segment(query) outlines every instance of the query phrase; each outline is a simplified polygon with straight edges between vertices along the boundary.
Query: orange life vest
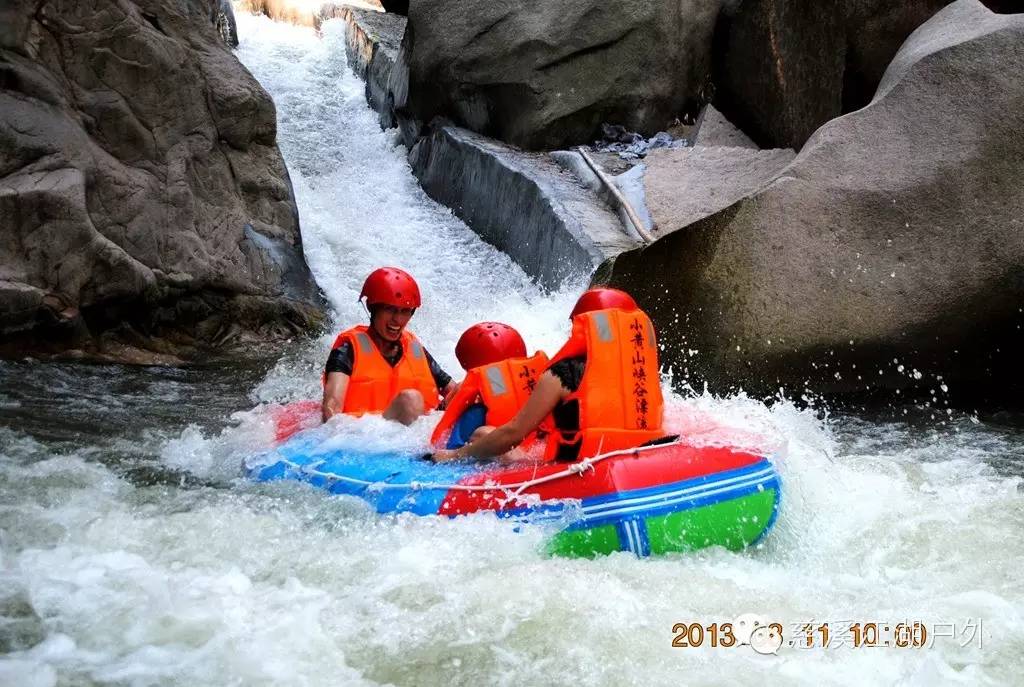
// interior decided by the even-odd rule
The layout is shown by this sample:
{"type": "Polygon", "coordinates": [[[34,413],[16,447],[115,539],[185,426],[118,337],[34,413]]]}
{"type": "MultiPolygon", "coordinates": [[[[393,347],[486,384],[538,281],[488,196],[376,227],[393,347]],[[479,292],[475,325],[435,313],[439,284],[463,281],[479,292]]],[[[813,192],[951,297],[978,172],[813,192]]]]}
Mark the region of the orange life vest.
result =
{"type": "MultiPolygon", "coordinates": [[[[525,404],[537,382],[538,377],[547,368],[548,358],[544,352],[537,352],[533,357],[513,358],[469,370],[459,390],[449,403],[431,438],[432,443],[439,446],[447,442],[451,430],[465,411],[476,402],[482,402],[487,408],[485,423],[494,427],[503,425],[513,418],[525,404]]],[[[528,445],[536,441],[536,431],[524,439],[520,446],[528,445]]]]}
{"type": "Polygon", "coordinates": [[[663,436],[663,400],[660,385],[658,354],[653,325],[646,314],[638,310],[607,309],[585,313],[574,317],[571,338],[552,359],[552,364],[566,358],[586,355],[586,363],[580,387],[564,401],[577,400],[579,405],[579,430],[557,430],[548,438],[546,458],[552,460],[558,457],[560,447],[578,447],[577,457],[583,458],[622,449],[632,448],[663,436]]]}
{"type": "Polygon", "coordinates": [[[382,413],[401,390],[416,389],[423,395],[425,410],[430,411],[439,405],[439,392],[434,381],[424,349],[415,336],[404,330],[400,340],[403,353],[398,363],[392,367],[372,340],[367,326],[356,326],[339,334],[332,348],[338,348],[343,342],[348,341],[353,351],[353,366],[346,392],[342,412],[356,416],[368,413],[382,413]]]}

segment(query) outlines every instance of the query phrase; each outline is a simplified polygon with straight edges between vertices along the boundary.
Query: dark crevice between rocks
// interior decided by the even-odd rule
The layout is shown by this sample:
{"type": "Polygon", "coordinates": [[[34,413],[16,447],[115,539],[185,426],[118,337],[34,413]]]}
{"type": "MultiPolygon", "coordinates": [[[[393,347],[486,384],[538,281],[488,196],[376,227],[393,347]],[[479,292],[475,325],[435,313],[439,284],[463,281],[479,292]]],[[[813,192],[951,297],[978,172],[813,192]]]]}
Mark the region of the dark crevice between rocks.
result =
{"type": "MultiPolygon", "coordinates": [[[[887,66],[911,34],[954,0],[910,0],[900,3],[887,3],[876,0],[854,3],[821,3],[808,1],[748,0],[726,8],[718,17],[712,43],[713,78],[718,89],[713,104],[763,148],[788,147],[799,150],[816,129],[828,121],[860,109],[871,102],[887,66]]],[[[981,0],[991,10],[1000,13],[1024,12],[1024,0],[981,0]]]]}
{"type": "Polygon", "coordinates": [[[866,106],[871,102],[878,85],[878,81],[873,82],[865,78],[864,74],[858,70],[852,56],[848,51],[843,76],[842,99],[842,113],[848,113],[853,112],[866,106]]]}
{"type": "Polygon", "coordinates": [[[381,0],[381,4],[386,12],[398,14],[405,16],[407,15],[409,10],[410,0],[381,0]]]}
{"type": "Polygon", "coordinates": [[[150,13],[142,12],[141,15],[145,21],[151,25],[155,30],[164,35],[168,35],[162,27],[158,17],[150,13]]]}
{"type": "Polygon", "coordinates": [[[1024,13],[1024,0],[982,0],[983,4],[995,13],[1004,14],[1013,14],[1024,13]]]}
{"type": "Polygon", "coordinates": [[[720,88],[721,84],[727,82],[725,66],[730,56],[730,37],[741,2],[734,2],[725,6],[719,14],[713,30],[711,42],[712,70],[701,91],[704,99],[725,114],[727,118],[762,148],[771,148],[767,140],[750,126],[750,122],[734,113],[744,110],[741,104],[733,102],[728,88],[720,88]]]}

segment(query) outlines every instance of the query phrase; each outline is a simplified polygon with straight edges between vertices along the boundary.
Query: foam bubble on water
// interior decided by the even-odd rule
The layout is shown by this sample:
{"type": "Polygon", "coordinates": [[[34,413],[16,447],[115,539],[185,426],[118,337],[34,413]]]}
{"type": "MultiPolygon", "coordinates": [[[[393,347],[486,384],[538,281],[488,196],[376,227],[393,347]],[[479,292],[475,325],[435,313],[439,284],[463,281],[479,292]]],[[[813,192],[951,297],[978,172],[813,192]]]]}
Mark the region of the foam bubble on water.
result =
{"type": "MultiPolygon", "coordinates": [[[[352,499],[329,499],[300,485],[259,485],[251,495],[222,491],[150,495],[125,499],[114,493],[96,492],[93,485],[38,479],[21,474],[23,489],[55,504],[52,516],[71,524],[68,546],[23,549],[12,560],[40,616],[59,619],[67,635],[51,635],[47,642],[17,657],[18,664],[3,669],[22,678],[51,675],[54,666],[64,677],[100,681],[160,682],[173,679],[205,684],[304,681],[308,684],[363,684],[362,672],[393,640],[405,608],[426,616],[469,576],[497,564],[502,567],[536,559],[539,534],[513,532],[510,525],[490,517],[453,522],[416,518],[377,519],[352,499]],[[357,652],[356,668],[347,653],[357,652]]],[[[28,506],[24,502],[15,510],[22,516],[28,506]]],[[[99,483],[108,477],[92,473],[99,483]]]]}
{"type": "Polygon", "coordinates": [[[0,684],[13,685],[20,687],[54,687],[57,683],[57,673],[53,667],[39,661],[28,659],[0,659],[0,684]]]}
{"type": "Polygon", "coordinates": [[[162,449],[161,458],[166,465],[176,469],[186,470],[198,475],[210,476],[214,461],[214,444],[206,438],[197,426],[191,425],[184,430],[179,437],[171,439],[162,449]]]}

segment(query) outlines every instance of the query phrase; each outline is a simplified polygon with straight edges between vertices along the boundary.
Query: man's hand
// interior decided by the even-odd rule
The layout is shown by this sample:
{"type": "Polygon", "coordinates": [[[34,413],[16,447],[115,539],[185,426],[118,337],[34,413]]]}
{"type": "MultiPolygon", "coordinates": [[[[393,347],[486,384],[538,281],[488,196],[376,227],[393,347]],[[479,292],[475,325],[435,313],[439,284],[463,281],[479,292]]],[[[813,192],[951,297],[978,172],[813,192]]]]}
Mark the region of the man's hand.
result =
{"type": "Polygon", "coordinates": [[[519,449],[512,449],[499,457],[498,460],[499,464],[503,466],[516,466],[523,465],[530,462],[537,462],[532,458],[519,449]]]}
{"type": "Polygon", "coordinates": [[[447,407],[449,403],[461,387],[461,382],[451,381],[443,392],[444,398],[443,403],[443,407],[447,407]]]}
{"type": "Polygon", "coordinates": [[[429,457],[433,462],[438,463],[448,462],[461,459],[463,456],[459,454],[458,450],[437,450],[429,457]]]}

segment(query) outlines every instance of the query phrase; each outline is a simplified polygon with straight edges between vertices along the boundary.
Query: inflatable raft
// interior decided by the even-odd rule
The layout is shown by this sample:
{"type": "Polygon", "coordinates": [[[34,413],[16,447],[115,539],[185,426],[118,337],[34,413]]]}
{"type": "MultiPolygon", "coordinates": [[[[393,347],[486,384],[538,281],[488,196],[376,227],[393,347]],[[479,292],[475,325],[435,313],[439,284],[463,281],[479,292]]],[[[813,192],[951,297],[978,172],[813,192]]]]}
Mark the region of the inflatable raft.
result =
{"type": "Polygon", "coordinates": [[[574,463],[546,463],[506,467],[493,464],[448,463],[437,465],[412,455],[370,453],[339,447],[317,430],[299,432],[275,449],[245,462],[248,476],[259,481],[287,479],[304,481],[331,493],[361,497],[381,513],[456,516],[489,511],[501,516],[533,522],[555,522],[561,527],[548,543],[549,554],[588,557],[625,550],[641,556],[690,551],[716,545],[736,551],[755,543],[766,535],[777,517],[780,495],[779,477],[771,461],[762,455],[723,447],[695,447],[678,440],[600,455],[574,463]]]}

